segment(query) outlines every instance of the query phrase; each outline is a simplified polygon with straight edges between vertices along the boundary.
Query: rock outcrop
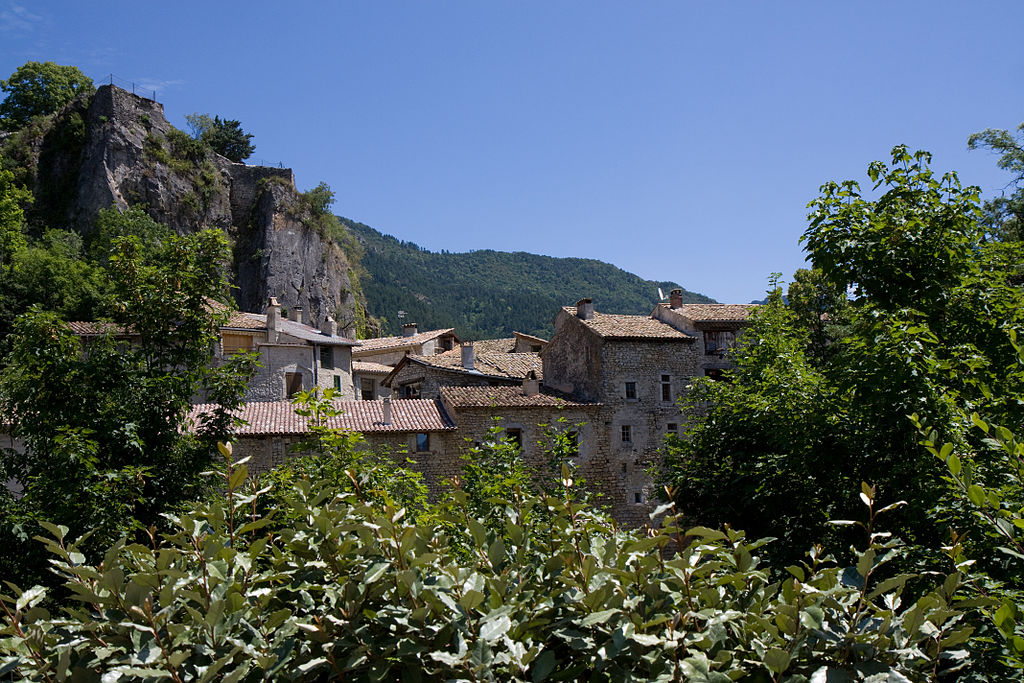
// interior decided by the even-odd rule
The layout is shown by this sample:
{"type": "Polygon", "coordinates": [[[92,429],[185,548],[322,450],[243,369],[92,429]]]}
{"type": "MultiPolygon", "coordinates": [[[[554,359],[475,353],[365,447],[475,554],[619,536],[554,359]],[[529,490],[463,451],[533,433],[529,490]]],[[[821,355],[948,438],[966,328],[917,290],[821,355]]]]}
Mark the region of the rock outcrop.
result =
{"type": "Polygon", "coordinates": [[[101,87],[89,98],[78,99],[55,117],[54,124],[39,144],[35,178],[36,191],[54,195],[47,204],[47,220],[88,232],[98,211],[113,206],[122,209],[141,205],[151,217],[181,234],[207,228],[222,228],[234,241],[233,275],[240,309],[261,312],[269,296],[276,296],[284,307],[303,306],[310,324],[319,325],[328,314],[342,325],[355,320],[357,286],[346,251],[327,235],[322,218],[313,214],[295,188],[292,170],[235,163],[207,149],[168,123],[160,104],[110,85],[101,87]]]}

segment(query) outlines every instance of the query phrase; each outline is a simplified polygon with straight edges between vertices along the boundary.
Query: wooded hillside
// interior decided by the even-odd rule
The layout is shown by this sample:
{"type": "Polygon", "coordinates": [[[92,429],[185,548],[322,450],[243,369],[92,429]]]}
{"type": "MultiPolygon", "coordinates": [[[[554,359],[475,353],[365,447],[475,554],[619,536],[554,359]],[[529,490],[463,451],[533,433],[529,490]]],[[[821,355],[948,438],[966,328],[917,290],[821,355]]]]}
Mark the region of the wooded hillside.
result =
{"type": "MultiPolygon", "coordinates": [[[[340,219],[365,245],[363,285],[369,314],[380,320],[382,335],[399,334],[402,322],[417,322],[422,330],[455,327],[460,336],[470,339],[508,337],[513,330],[548,337],[553,333],[552,320],[560,306],[573,305],[579,298],[592,297],[596,308],[604,313],[649,314],[657,302],[658,287],[666,294],[680,284],[645,280],[612,265],[592,259],[551,257],[523,252],[474,251],[462,253],[431,252],[348,219],[340,219]],[[401,320],[397,311],[407,312],[401,320]]],[[[684,290],[684,302],[714,302],[712,298],[684,290]]]]}

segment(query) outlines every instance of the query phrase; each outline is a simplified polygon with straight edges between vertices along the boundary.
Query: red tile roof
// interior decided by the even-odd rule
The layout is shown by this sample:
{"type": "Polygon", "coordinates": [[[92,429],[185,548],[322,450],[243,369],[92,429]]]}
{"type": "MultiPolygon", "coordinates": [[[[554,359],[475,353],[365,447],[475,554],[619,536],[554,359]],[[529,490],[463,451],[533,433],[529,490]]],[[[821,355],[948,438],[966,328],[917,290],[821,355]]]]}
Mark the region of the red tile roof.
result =
{"type": "Polygon", "coordinates": [[[506,379],[522,380],[532,371],[540,379],[543,369],[539,353],[511,353],[491,352],[475,353],[474,370],[468,370],[462,366],[461,352],[430,356],[412,355],[407,357],[406,361],[453,372],[468,373],[506,379]]]}
{"type": "Polygon", "coordinates": [[[746,321],[751,313],[757,308],[758,304],[684,304],[679,307],[670,309],[696,322],[721,322],[746,321]]]}
{"type": "Polygon", "coordinates": [[[453,333],[454,328],[443,329],[421,332],[407,337],[395,336],[361,340],[361,347],[353,352],[364,356],[369,352],[379,353],[391,350],[396,350],[412,346],[420,345],[448,333],[453,333]]]}
{"type": "Polygon", "coordinates": [[[524,396],[522,387],[493,386],[489,387],[440,387],[441,399],[446,403],[457,408],[521,407],[556,407],[560,405],[567,407],[598,406],[602,404],[576,401],[561,393],[545,387],[541,389],[541,393],[531,396],[524,396]]]}
{"type": "Polygon", "coordinates": [[[677,329],[666,323],[649,316],[608,314],[595,312],[592,318],[584,320],[577,317],[577,307],[563,307],[564,311],[578,323],[583,324],[599,336],[606,339],[627,340],[692,340],[696,338],[677,329]]]}
{"type": "MultiPolygon", "coordinates": [[[[331,428],[368,433],[452,431],[457,428],[436,400],[393,400],[391,424],[383,424],[383,401],[338,401],[334,404],[341,410],[340,414],[327,420],[327,426],[331,428]]],[[[308,418],[296,414],[294,405],[288,401],[246,403],[234,413],[248,423],[236,429],[234,433],[241,436],[299,434],[307,433],[308,418]]],[[[189,417],[194,422],[201,415],[215,409],[211,403],[192,406],[189,417]]]]}
{"type": "Polygon", "coordinates": [[[110,322],[70,321],[65,324],[75,334],[84,336],[110,334],[113,335],[120,335],[129,334],[124,327],[110,322]]]}
{"type": "Polygon", "coordinates": [[[389,374],[394,368],[391,366],[379,363],[367,361],[352,361],[352,371],[367,374],[389,374]]]}

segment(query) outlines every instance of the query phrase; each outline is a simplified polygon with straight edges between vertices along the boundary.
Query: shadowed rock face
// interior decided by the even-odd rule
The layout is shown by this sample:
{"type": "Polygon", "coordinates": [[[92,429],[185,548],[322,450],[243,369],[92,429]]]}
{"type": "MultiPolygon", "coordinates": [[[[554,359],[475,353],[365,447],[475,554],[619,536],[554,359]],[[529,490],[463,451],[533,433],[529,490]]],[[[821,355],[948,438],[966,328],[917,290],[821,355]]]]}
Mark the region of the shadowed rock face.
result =
{"type": "Polygon", "coordinates": [[[142,206],[152,218],[183,234],[206,228],[222,228],[234,241],[232,274],[236,286],[235,297],[241,310],[261,312],[269,296],[276,296],[284,307],[303,306],[309,323],[319,325],[328,314],[340,322],[353,319],[356,306],[347,255],[335,242],[323,236],[299,199],[291,169],[251,166],[231,161],[210,151],[198,154],[188,148],[188,139],[167,122],[160,104],[110,85],[101,87],[91,98],[78,99],[59,114],[38,146],[35,185],[37,197],[44,198],[48,222],[73,226],[84,233],[91,229],[96,213],[103,208],[142,206]],[[69,128],[77,132],[70,139],[69,128]]]}

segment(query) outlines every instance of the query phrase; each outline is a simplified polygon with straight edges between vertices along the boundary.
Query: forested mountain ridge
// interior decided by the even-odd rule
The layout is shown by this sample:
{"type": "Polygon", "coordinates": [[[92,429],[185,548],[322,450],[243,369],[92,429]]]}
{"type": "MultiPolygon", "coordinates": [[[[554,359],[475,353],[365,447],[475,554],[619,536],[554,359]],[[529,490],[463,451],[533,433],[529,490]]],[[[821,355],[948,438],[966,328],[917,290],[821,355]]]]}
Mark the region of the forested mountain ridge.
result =
{"type": "MultiPolygon", "coordinates": [[[[658,301],[657,289],[661,288],[665,294],[681,285],[668,281],[648,281],[607,263],[593,259],[552,257],[523,252],[504,252],[485,250],[457,253],[428,251],[349,219],[339,219],[364,245],[362,282],[370,315],[379,321],[382,335],[399,334],[402,322],[417,322],[422,330],[453,327],[461,337],[469,339],[508,337],[513,330],[548,337],[553,333],[552,319],[561,306],[571,305],[583,297],[592,297],[599,311],[626,314],[649,314],[658,301]],[[397,311],[406,311],[400,320],[397,311]]],[[[683,290],[685,302],[714,302],[710,297],[683,290]]]]}

